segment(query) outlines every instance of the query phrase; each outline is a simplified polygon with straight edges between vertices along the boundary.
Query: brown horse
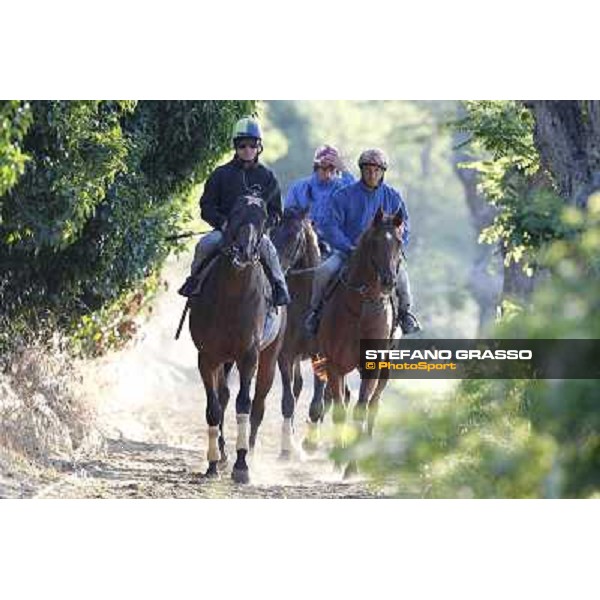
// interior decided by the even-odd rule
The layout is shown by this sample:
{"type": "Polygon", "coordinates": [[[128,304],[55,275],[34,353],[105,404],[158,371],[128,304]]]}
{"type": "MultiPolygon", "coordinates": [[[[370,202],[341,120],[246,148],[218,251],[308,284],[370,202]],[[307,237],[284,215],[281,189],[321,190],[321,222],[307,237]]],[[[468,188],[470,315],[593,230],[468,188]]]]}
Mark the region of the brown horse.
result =
{"type": "Polygon", "coordinates": [[[238,366],[240,389],[236,399],[237,431],[237,457],[231,477],[238,483],[249,483],[249,471],[246,458],[249,447],[249,424],[255,433],[263,417],[265,399],[272,385],[277,358],[283,340],[286,318],[285,308],[279,308],[279,326],[272,341],[266,343],[262,340],[267,310],[267,280],[259,260],[259,244],[265,228],[267,216],[263,202],[254,196],[241,196],[229,217],[221,250],[209,267],[200,295],[190,299],[190,332],[198,352],[198,366],[205,387],[207,399],[206,417],[208,425],[209,437],[207,477],[218,476],[218,462],[225,457],[223,427],[224,415],[229,397],[227,377],[232,362],[238,366]],[[250,399],[250,386],[255,373],[257,377],[254,399],[250,399]],[[219,427],[221,431],[218,448],[219,427]]]}
{"type": "MultiPolygon", "coordinates": [[[[393,309],[391,301],[401,254],[402,217],[398,214],[393,216],[385,216],[380,208],[370,226],[361,237],[358,244],[341,276],[341,281],[325,305],[318,335],[318,346],[325,356],[328,381],[333,400],[333,420],[337,426],[345,422],[346,410],[343,400],[344,380],[346,374],[359,367],[361,339],[391,339],[393,324],[393,309]]],[[[359,436],[363,433],[366,419],[368,435],[372,434],[380,397],[388,381],[388,371],[369,370],[369,378],[361,377],[359,397],[353,412],[354,424],[359,436]]],[[[353,460],[346,469],[346,475],[352,474],[357,468],[353,460]]]]}
{"type": "MultiPolygon", "coordinates": [[[[303,382],[300,370],[300,361],[317,356],[316,339],[307,337],[303,323],[310,301],[314,269],[320,264],[321,258],[317,236],[307,215],[308,211],[287,209],[279,226],[271,231],[272,240],[278,252],[292,299],[292,304],[288,307],[287,324],[283,345],[278,360],[279,369],[281,374],[283,391],[282,400],[282,413],[283,417],[281,451],[280,458],[285,459],[290,458],[294,448],[293,435],[293,422],[296,403],[302,389],[303,382]]],[[[317,422],[324,412],[322,409],[325,380],[314,375],[314,389],[310,412],[311,421],[317,422]]]]}

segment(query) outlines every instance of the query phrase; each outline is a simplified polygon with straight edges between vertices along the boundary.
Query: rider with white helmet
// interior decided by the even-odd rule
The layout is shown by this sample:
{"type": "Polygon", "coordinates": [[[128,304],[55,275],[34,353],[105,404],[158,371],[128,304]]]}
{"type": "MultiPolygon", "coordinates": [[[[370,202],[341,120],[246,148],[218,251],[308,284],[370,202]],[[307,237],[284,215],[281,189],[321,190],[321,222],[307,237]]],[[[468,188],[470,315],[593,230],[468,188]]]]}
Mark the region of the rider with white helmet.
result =
{"type": "MultiPolygon", "coordinates": [[[[328,284],[339,271],[357,245],[359,237],[370,225],[375,215],[381,207],[386,214],[401,213],[403,220],[403,229],[402,238],[404,247],[408,246],[410,234],[409,216],[404,200],[396,190],[383,182],[385,173],[388,168],[388,159],[384,152],[376,147],[361,153],[358,163],[361,173],[360,180],[339,190],[333,194],[323,225],[323,232],[326,240],[334,250],[332,254],[315,272],[310,311],[306,320],[306,328],[309,334],[314,335],[318,327],[319,315],[323,300],[323,296],[328,284]]],[[[406,335],[420,330],[420,324],[415,316],[410,310],[412,299],[408,277],[403,261],[396,280],[396,289],[398,300],[398,323],[406,335]]]]}

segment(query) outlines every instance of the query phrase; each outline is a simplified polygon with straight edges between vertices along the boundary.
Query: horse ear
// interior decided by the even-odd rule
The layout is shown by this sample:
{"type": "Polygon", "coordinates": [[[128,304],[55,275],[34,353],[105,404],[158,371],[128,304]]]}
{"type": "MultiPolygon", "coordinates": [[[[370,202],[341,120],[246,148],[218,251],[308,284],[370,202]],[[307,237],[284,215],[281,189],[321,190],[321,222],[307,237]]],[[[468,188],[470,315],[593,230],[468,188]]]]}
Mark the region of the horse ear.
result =
{"type": "Polygon", "coordinates": [[[378,225],[382,222],[384,214],[382,207],[380,206],[377,211],[373,220],[373,225],[378,225]]]}
{"type": "Polygon", "coordinates": [[[398,228],[402,225],[404,221],[401,212],[398,211],[394,216],[393,219],[393,223],[396,228],[398,228]]]}

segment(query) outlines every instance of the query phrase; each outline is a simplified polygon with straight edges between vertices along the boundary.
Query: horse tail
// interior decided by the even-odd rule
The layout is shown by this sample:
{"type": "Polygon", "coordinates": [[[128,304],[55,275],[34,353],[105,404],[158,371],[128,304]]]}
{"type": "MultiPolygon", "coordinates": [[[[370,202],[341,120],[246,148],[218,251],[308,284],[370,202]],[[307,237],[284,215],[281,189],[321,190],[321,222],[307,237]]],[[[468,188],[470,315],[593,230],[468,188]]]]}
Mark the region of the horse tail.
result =
{"type": "Polygon", "coordinates": [[[317,353],[311,357],[311,361],[313,372],[318,379],[325,382],[327,381],[327,372],[326,370],[327,358],[317,353]]]}

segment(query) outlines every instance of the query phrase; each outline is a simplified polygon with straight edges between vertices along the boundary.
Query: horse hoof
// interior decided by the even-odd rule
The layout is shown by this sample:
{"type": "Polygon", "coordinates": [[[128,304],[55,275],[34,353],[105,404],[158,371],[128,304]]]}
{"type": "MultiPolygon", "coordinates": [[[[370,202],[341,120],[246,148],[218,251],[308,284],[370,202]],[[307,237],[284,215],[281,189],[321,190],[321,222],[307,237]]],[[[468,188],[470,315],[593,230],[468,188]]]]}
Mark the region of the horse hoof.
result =
{"type": "Polygon", "coordinates": [[[231,475],[232,479],[235,483],[242,484],[247,484],[250,482],[249,469],[247,468],[243,469],[234,467],[231,475]]]}
{"type": "Polygon", "coordinates": [[[317,452],[319,448],[319,444],[316,442],[307,438],[304,438],[302,442],[302,449],[308,454],[313,454],[317,452]]]}
{"type": "Polygon", "coordinates": [[[208,469],[205,474],[205,477],[211,479],[217,479],[220,477],[218,469],[217,462],[210,462],[209,465],[208,469]]]}
{"type": "Polygon", "coordinates": [[[282,462],[288,462],[292,459],[292,454],[290,450],[281,450],[280,454],[279,455],[278,460],[282,462]]]}
{"type": "Polygon", "coordinates": [[[357,465],[355,462],[350,462],[346,467],[344,471],[343,478],[345,480],[350,480],[358,476],[359,473],[357,465]]]}
{"type": "Polygon", "coordinates": [[[229,458],[227,454],[222,454],[220,459],[218,463],[218,467],[221,469],[225,468],[228,464],[229,460],[229,458]]]}

